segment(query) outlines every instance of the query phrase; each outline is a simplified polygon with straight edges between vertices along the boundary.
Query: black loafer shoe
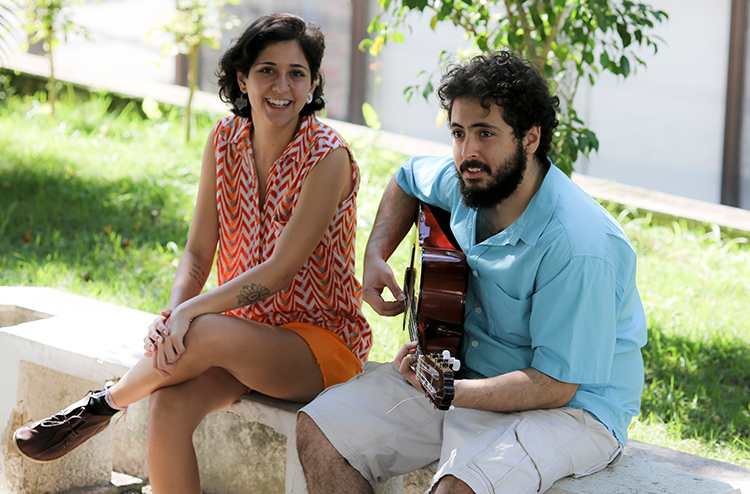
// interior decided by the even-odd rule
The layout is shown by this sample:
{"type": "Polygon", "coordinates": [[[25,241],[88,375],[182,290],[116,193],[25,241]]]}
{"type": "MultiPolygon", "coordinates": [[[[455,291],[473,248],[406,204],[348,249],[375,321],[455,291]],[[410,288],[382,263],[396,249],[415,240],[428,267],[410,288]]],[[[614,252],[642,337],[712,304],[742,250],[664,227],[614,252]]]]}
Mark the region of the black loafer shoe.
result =
{"type": "Polygon", "coordinates": [[[45,419],[27,424],[17,429],[13,435],[13,441],[20,454],[29,459],[40,462],[47,462],[59,459],[73,450],[87,440],[105,429],[113,416],[95,414],[89,411],[86,406],[94,393],[90,391],[85,397],[54,415],[45,419]]]}

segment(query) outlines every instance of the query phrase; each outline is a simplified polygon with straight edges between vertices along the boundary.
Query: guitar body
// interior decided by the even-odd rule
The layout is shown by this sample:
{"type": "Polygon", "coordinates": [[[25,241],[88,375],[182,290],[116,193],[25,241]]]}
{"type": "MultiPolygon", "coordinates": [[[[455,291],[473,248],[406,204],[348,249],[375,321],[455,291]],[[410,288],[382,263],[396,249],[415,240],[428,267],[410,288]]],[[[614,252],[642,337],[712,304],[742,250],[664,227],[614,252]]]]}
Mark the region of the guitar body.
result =
{"type": "Polygon", "coordinates": [[[464,254],[456,246],[447,226],[441,229],[441,224],[447,225],[447,212],[420,203],[417,233],[413,246],[411,267],[407,269],[404,290],[407,295],[407,309],[404,323],[409,325],[410,338],[418,343],[417,377],[430,400],[440,409],[448,409],[453,396],[453,372],[450,366],[454,359],[448,357],[458,355],[462,333],[468,268],[464,254]],[[450,354],[446,357],[443,353],[446,349],[450,354]]]}
{"type": "Polygon", "coordinates": [[[415,269],[414,297],[417,301],[416,314],[418,326],[418,340],[424,353],[440,353],[447,348],[453,356],[458,354],[463,328],[463,316],[465,301],[466,279],[466,261],[462,253],[458,251],[426,247],[414,249],[415,258],[411,261],[415,269]]]}

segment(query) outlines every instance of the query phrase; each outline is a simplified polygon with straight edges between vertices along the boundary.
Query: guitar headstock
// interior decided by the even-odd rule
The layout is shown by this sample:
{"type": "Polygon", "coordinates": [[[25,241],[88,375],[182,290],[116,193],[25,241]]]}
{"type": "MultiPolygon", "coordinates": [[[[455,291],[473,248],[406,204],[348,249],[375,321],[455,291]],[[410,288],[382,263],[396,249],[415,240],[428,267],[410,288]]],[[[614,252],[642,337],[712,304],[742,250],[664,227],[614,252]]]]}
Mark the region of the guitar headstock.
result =
{"type": "Polygon", "coordinates": [[[438,354],[422,355],[418,356],[416,368],[416,376],[426,395],[436,408],[442,410],[449,410],[455,393],[453,369],[457,369],[456,363],[460,364],[460,362],[448,356],[438,354]]]}

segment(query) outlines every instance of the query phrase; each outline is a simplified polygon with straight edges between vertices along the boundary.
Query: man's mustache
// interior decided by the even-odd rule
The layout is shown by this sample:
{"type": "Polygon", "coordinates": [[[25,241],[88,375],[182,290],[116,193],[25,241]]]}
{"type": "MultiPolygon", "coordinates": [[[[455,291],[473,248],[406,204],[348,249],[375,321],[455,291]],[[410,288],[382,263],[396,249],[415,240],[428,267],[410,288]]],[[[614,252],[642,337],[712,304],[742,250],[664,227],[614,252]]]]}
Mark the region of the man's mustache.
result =
{"type": "Polygon", "coordinates": [[[466,172],[470,168],[479,168],[483,171],[488,174],[492,173],[489,165],[479,160],[473,159],[469,159],[463,161],[459,167],[459,171],[462,173],[466,172]]]}

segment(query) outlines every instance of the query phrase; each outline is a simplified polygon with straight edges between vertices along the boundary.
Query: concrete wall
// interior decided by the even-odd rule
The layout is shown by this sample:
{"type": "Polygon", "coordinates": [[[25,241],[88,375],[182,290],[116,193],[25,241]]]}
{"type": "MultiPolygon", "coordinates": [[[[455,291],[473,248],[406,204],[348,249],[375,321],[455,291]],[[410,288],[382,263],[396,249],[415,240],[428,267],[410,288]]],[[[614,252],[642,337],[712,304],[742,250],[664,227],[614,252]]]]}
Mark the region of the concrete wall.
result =
{"type": "MultiPolygon", "coordinates": [[[[619,79],[612,75],[603,76],[594,88],[585,87],[578,102],[584,110],[584,119],[599,135],[601,151],[589,161],[579,163],[578,172],[627,184],[715,203],[720,202],[730,13],[731,0],[714,0],[710,6],[700,0],[658,0],[651,3],[671,14],[669,21],[654,31],[665,40],[657,55],[644,53],[648,65],[626,80],[619,79]]],[[[743,187],[750,190],[750,182],[743,187]]]]}

